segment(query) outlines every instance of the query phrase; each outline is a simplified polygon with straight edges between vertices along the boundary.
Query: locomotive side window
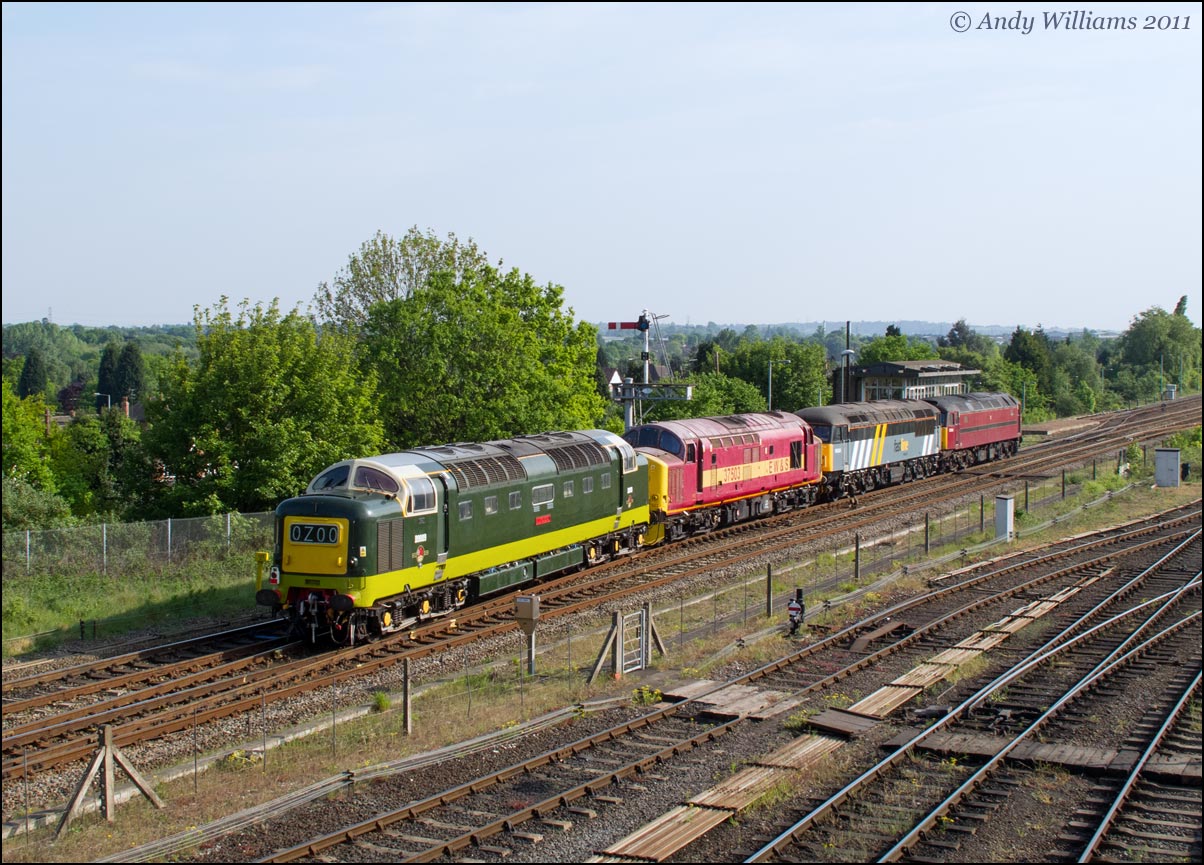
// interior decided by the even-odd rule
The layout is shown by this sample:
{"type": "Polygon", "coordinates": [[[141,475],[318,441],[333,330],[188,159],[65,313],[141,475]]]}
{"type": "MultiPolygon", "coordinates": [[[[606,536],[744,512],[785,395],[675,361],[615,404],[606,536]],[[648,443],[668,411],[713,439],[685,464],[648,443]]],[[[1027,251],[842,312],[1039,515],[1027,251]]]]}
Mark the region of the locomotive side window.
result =
{"type": "Polygon", "coordinates": [[[601,489],[607,489],[611,487],[611,475],[607,474],[601,476],[601,489]]]}
{"type": "Polygon", "coordinates": [[[570,480],[571,481],[565,481],[563,485],[563,498],[569,498],[574,496],[574,482],[570,480]]]}
{"type": "Polygon", "coordinates": [[[461,501],[458,506],[459,512],[459,519],[462,521],[471,519],[473,510],[471,501],[461,501]]]}
{"type": "Polygon", "coordinates": [[[434,511],[436,505],[436,496],[433,482],[428,478],[412,478],[407,481],[410,491],[407,512],[411,514],[434,511]]]}
{"type": "Polygon", "coordinates": [[[586,477],[582,479],[583,494],[587,494],[592,493],[594,486],[594,481],[593,477],[586,477]]]}
{"type": "Polygon", "coordinates": [[[686,461],[691,463],[696,461],[696,447],[694,443],[687,444],[687,452],[686,461]]]}
{"type": "Polygon", "coordinates": [[[487,496],[484,500],[484,509],[486,515],[492,515],[497,513],[498,509],[498,503],[497,496],[487,496]]]}
{"type": "Polygon", "coordinates": [[[521,508],[522,502],[522,493],[517,491],[509,493],[509,505],[510,509],[516,509],[521,508]]]}
{"type": "Polygon", "coordinates": [[[622,468],[624,472],[634,472],[637,466],[636,453],[629,443],[621,439],[617,439],[616,444],[622,458],[622,468]]]}
{"type": "Polygon", "coordinates": [[[534,506],[538,506],[542,504],[548,504],[552,502],[554,498],[554,488],[552,484],[547,484],[532,487],[532,502],[534,506]]]}

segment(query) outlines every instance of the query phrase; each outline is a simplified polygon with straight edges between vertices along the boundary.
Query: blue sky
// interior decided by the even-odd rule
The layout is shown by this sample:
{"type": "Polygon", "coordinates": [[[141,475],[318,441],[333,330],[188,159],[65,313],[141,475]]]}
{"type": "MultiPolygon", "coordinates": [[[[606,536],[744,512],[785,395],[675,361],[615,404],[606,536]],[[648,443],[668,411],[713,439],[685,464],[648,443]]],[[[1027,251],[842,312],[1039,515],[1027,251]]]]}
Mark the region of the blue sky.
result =
{"type": "Polygon", "coordinates": [[[585,321],[632,319],[645,307],[677,324],[906,319],[1119,330],[1152,304],[1169,310],[1186,293],[1191,320],[1201,321],[1201,4],[1098,4],[1094,17],[1132,18],[1137,30],[1048,29],[1044,14],[1068,9],[1051,4],[806,5],[47,5],[3,4],[3,321],[141,325],[187,322],[223,297],[305,306],[377,229],[399,237],[410,227],[474,239],[493,258],[565,288],[566,303],[585,321]],[[1187,30],[1141,30],[1149,14],[1190,17],[1187,30]],[[1033,19],[1030,33],[982,26],[1019,15],[1033,19]],[[956,33],[953,16],[961,10],[971,27],[956,33]]]}

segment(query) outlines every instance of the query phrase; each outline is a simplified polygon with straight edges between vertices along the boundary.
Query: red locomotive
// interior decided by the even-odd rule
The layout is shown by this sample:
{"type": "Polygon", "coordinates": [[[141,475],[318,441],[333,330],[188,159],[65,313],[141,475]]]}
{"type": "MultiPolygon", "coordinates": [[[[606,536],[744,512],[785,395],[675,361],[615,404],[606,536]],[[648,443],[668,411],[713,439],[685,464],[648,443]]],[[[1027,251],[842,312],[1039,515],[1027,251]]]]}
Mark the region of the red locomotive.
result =
{"type": "Polygon", "coordinates": [[[671,540],[750,518],[809,505],[816,501],[822,476],[817,441],[809,425],[794,414],[772,412],[660,422],[633,427],[623,438],[645,455],[649,464],[649,507],[652,526],[645,543],[654,543],[664,538],[671,540]]]}
{"type": "Polygon", "coordinates": [[[938,408],[941,433],[941,451],[946,470],[954,470],[1016,454],[1021,438],[1021,412],[1019,402],[1007,393],[971,393],[930,398],[925,401],[938,408]]]}

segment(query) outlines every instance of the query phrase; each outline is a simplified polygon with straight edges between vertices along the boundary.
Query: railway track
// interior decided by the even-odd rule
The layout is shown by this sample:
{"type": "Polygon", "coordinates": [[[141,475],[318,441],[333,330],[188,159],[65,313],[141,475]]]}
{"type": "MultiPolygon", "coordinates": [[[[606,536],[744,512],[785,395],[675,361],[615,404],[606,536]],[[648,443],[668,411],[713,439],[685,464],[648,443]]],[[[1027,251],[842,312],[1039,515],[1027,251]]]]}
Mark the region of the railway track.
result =
{"type": "MultiPolygon", "coordinates": [[[[1011,777],[1000,782],[995,770],[1014,752],[1033,738],[1069,702],[1124,673],[1125,666],[1161,647],[1170,659],[1186,655],[1189,667],[1199,668],[1199,575],[1190,584],[1152,600],[1144,602],[1072,638],[1068,636],[1086,626],[1086,616],[957,706],[939,722],[907,739],[897,750],[788,826],[782,833],[745,859],[750,862],[807,860],[892,861],[911,855],[920,838],[927,845],[925,858],[931,858],[933,849],[956,854],[973,831],[963,832],[975,807],[984,821],[1015,784],[1011,777]],[[971,773],[954,761],[931,759],[921,746],[946,730],[964,730],[962,720],[1000,694],[1003,706],[992,705],[995,755],[971,773]],[[950,811],[965,802],[960,825],[950,811]],[[1130,619],[1140,623],[1131,631],[1117,632],[1130,619]],[[949,824],[957,827],[956,841],[947,841],[949,824]],[[1007,736],[1006,744],[997,740],[1000,734],[1007,736]]],[[[970,730],[982,726],[982,716],[971,718],[970,730]]],[[[1097,692],[1086,699],[1108,700],[1097,692]]],[[[1181,691],[1181,681],[1171,685],[1181,691]]]]}
{"type": "MultiPolygon", "coordinates": [[[[693,731],[704,730],[707,742],[730,732],[736,723],[749,720],[706,708],[703,694],[689,703],[668,707],[649,716],[647,725],[639,727],[642,737],[663,746],[657,753],[664,767],[653,769],[647,753],[642,752],[626,762],[619,762],[623,749],[615,744],[630,724],[590,740],[608,742],[609,752],[593,760],[594,775],[582,779],[584,754],[596,745],[581,743],[533,759],[364,822],[273,854],[265,861],[282,861],[319,856],[325,861],[389,858],[393,861],[429,861],[458,854],[473,845],[474,854],[506,855],[515,842],[528,843],[542,833],[563,831],[574,820],[587,819],[612,802],[606,791],[620,778],[637,778],[641,785],[661,779],[660,772],[672,770],[671,754],[684,754],[700,744],[694,736],[673,738],[669,726],[652,728],[651,723],[686,717],[694,720],[693,731]],[[572,766],[566,769],[573,784],[557,783],[564,773],[545,768],[564,759],[570,750],[574,756],[572,766]],[[539,800],[513,811],[499,810],[499,802],[539,800]]],[[[1100,575],[1084,576],[1084,568],[1076,567],[1059,574],[1043,573],[1031,581],[1009,587],[1008,596],[1082,582],[1103,583],[1100,575]]],[[[861,665],[862,657],[803,687],[816,691],[841,680],[861,665]]],[[[930,635],[959,621],[969,610],[946,612],[926,629],[930,635]]],[[[1005,598],[978,599],[965,606],[980,609],[980,617],[999,614],[994,608],[1005,598]]],[[[793,666],[813,669],[821,652],[805,650],[794,655],[793,666]]],[[[742,686],[764,676],[764,670],[715,686],[711,692],[742,686]]],[[[837,650],[864,628],[858,627],[826,639],[829,649],[837,650]]],[[[1134,591],[1140,580],[1116,595],[1117,600],[1134,591]]],[[[875,662],[890,656],[893,651],[874,652],[875,662]]],[[[1116,575],[1112,582],[1122,584],[1134,582],[1116,575]]],[[[936,595],[946,597],[954,592],[946,588],[936,595]]],[[[789,665],[772,665],[779,671],[789,665]]]]}

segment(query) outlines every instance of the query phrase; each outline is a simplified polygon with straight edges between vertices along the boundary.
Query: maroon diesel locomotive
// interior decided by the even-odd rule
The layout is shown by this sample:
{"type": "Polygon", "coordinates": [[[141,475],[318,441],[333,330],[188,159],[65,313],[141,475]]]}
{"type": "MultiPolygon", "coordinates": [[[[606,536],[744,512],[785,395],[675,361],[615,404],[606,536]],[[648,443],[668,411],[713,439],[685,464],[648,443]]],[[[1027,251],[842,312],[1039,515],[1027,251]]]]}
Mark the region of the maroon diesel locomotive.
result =
{"type": "Polygon", "coordinates": [[[942,457],[946,470],[958,470],[968,466],[1014,455],[1018,449],[1021,438],[1021,408],[1017,400],[1007,393],[971,393],[930,398],[924,400],[939,410],[942,457]]]}

